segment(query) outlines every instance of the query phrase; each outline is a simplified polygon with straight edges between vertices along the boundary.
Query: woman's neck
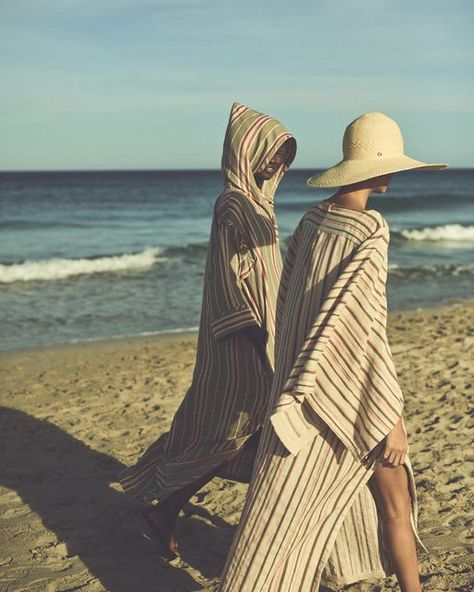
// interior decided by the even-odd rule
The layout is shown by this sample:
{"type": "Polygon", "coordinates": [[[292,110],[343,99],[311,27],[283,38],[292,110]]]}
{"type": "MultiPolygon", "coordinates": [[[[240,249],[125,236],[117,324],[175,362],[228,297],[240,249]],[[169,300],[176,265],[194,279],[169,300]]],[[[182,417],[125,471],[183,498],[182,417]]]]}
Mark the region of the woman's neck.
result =
{"type": "Polygon", "coordinates": [[[356,210],[362,211],[366,209],[367,201],[372,191],[372,188],[360,188],[356,189],[351,186],[342,187],[332,196],[328,200],[345,207],[356,210]]]}

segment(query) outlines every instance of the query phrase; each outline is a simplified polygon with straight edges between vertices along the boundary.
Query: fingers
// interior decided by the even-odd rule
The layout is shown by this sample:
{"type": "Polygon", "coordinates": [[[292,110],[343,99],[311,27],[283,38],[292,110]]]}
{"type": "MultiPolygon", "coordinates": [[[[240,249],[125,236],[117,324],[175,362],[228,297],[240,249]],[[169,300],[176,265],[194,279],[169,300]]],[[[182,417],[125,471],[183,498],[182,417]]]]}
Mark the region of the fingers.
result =
{"type": "Polygon", "coordinates": [[[387,463],[391,465],[393,462],[396,456],[396,452],[393,448],[386,446],[382,456],[383,460],[387,463]]]}
{"type": "Polygon", "coordinates": [[[405,462],[408,449],[395,449],[387,447],[385,449],[379,458],[379,460],[391,466],[395,467],[404,464],[405,462]]]}

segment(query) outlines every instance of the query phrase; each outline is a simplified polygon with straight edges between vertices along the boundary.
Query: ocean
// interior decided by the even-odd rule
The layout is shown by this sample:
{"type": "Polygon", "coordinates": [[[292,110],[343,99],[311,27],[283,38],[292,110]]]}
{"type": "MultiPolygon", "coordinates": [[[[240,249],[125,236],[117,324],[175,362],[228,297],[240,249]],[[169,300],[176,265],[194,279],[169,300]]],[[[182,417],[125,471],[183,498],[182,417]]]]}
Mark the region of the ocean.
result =
{"type": "MultiPolygon", "coordinates": [[[[223,188],[219,171],[96,171],[86,172],[0,173],[0,350],[12,350],[51,344],[195,329],[199,323],[204,265],[214,201],[223,188]]],[[[439,172],[407,172],[393,177],[388,193],[370,197],[367,207],[381,212],[390,224],[388,299],[391,311],[451,303],[473,295],[474,277],[474,169],[449,169],[439,172]]],[[[281,183],[275,202],[283,250],[300,218],[311,205],[329,196],[332,192],[312,189],[304,184],[313,171],[290,170],[281,183]]]]}

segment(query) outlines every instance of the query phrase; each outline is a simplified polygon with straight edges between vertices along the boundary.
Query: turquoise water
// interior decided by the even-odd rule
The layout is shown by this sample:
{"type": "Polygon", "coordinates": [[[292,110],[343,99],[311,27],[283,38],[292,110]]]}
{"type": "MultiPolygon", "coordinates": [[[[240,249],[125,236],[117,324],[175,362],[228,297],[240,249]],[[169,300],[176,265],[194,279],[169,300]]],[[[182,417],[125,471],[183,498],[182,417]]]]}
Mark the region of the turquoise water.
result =
{"type": "MultiPolygon", "coordinates": [[[[122,335],[132,335],[193,328],[199,324],[203,270],[214,201],[222,188],[220,173],[216,171],[130,172],[0,173],[0,313],[2,320],[0,349],[7,350],[39,345],[122,335]]],[[[379,210],[386,217],[391,229],[388,293],[390,310],[429,306],[472,296],[474,279],[474,170],[448,170],[440,172],[410,172],[395,177],[387,194],[370,198],[368,208],[379,210]]],[[[305,182],[312,171],[288,171],[275,198],[283,249],[299,219],[312,204],[330,195],[329,191],[316,191],[305,186],[305,182]]]]}

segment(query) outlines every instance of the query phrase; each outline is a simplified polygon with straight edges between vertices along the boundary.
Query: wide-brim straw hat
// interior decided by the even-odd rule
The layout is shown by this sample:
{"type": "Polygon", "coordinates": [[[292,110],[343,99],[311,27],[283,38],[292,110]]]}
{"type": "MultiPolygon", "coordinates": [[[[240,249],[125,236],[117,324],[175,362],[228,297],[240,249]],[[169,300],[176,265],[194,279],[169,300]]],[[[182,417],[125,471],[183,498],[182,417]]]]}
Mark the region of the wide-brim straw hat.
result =
{"type": "Polygon", "coordinates": [[[398,172],[416,169],[425,170],[437,170],[445,168],[447,164],[429,164],[410,157],[404,154],[404,143],[400,128],[396,122],[385,114],[376,112],[370,112],[359,117],[349,124],[345,131],[343,141],[343,159],[335,165],[320,173],[311,176],[307,181],[308,185],[315,187],[337,187],[357,183],[368,179],[398,172]]]}

